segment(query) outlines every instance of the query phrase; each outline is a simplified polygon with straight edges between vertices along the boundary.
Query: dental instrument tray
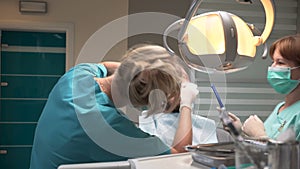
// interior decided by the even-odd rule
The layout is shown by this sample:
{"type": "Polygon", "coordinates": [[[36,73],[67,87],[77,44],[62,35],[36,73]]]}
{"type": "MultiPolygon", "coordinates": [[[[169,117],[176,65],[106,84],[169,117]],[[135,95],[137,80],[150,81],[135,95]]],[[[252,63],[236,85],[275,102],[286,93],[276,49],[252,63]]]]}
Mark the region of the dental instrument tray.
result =
{"type": "Polygon", "coordinates": [[[210,167],[217,167],[223,164],[223,165],[228,166],[234,166],[235,164],[235,150],[234,152],[235,147],[235,143],[233,142],[221,142],[221,143],[201,144],[189,146],[186,146],[185,149],[190,152],[191,152],[193,161],[196,163],[210,167]]]}

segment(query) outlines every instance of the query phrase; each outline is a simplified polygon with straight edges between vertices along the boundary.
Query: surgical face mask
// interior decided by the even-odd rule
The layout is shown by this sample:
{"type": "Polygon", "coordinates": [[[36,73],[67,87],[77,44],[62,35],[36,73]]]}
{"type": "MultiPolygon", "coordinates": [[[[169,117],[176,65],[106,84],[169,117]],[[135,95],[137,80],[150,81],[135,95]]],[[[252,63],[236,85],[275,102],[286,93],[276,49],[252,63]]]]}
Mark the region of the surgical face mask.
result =
{"type": "Polygon", "coordinates": [[[268,81],[275,91],[281,94],[288,94],[298,86],[300,82],[299,80],[292,80],[291,77],[291,70],[295,69],[300,67],[300,66],[296,67],[292,67],[294,68],[286,67],[269,67],[268,69],[268,73],[267,77],[268,81]]]}

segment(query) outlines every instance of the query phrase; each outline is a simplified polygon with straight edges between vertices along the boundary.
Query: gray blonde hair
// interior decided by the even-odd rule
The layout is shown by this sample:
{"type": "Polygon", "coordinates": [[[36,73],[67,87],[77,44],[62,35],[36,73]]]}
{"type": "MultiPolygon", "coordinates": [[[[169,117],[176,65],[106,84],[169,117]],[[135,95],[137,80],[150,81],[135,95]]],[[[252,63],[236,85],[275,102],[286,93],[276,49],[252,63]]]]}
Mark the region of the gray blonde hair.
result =
{"type": "Polygon", "coordinates": [[[130,104],[134,107],[139,108],[144,106],[148,106],[147,115],[150,115],[154,113],[164,112],[170,112],[177,106],[180,94],[180,86],[183,75],[182,63],[178,57],[179,56],[171,56],[165,48],[157,45],[139,45],[129,50],[124,56],[120,66],[116,72],[113,82],[113,90],[116,86],[119,93],[117,100],[126,99],[126,101],[122,100],[121,103],[130,104]],[[173,99],[174,103],[171,103],[173,99]]]}

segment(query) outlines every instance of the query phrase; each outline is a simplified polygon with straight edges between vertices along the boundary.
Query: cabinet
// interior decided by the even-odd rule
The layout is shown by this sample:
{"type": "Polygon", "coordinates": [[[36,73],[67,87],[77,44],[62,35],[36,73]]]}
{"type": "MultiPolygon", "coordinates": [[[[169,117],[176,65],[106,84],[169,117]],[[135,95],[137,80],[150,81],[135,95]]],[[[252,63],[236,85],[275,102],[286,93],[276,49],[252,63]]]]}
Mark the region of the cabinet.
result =
{"type": "Polygon", "coordinates": [[[66,58],[66,34],[59,32],[39,32],[27,31],[5,30],[0,30],[1,45],[0,62],[1,67],[0,72],[0,79],[1,83],[0,94],[0,169],[18,169],[29,168],[31,150],[32,146],[35,128],[39,117],[42,111],[43,107],[47,100],[48,95],[52,88],[60,77],[65,72],[66,58]]]}

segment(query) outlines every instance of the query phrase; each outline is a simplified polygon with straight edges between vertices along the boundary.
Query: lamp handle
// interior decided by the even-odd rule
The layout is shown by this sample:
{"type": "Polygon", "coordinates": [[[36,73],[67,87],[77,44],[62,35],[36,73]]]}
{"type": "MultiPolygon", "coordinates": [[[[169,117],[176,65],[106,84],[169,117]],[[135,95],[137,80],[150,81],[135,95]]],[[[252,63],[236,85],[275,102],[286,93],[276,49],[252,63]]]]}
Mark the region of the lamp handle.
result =
{"type": "Polygon", "coordinates": [[[164,31],[163,36],[163,42],[164,46],[171,55],[175,55],[175,53],[169,46],[167,40],[167,36],[173,31],[178,30],[180,29],[182,25],[183,19],[179,19],[181,20],[178,20],[167,27],[168,28],[164,31]]]}
{"type": "Polygon", "coordinates": [[[187,29],[189,23],[192,17],[196,14],[197,10],[202,2],[204,0],[194,0],[192,3],[192,4],[189,9],[184,20],[181,28],[178,34],[178,39],[179,43],[183,43],[184,41],[184,36],[187,29]]]}
{"type": "Polygon", "coordinates": [[[196,14],[197,10],[198,9],[200,5],[203,0],[194,0],[187,13],[185,19],[181,19],[173,23],[164,31],[163,38],[163,42],[166,49],[167,49],[170,54],[174,55],[175,53],[169,46],[167,42],[167,35],[173,31],[177,30],[181,29],[180,30],[177,37],[178,42],[181,43],[183,42],[185,33],[187,29],[187,27],[192,17],[196,14]]]}

